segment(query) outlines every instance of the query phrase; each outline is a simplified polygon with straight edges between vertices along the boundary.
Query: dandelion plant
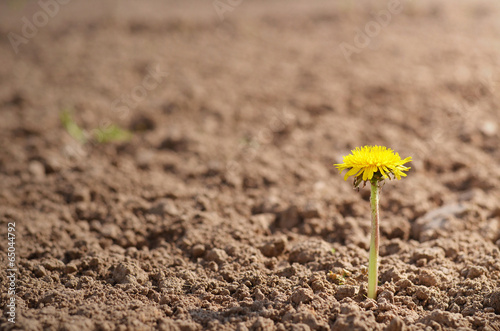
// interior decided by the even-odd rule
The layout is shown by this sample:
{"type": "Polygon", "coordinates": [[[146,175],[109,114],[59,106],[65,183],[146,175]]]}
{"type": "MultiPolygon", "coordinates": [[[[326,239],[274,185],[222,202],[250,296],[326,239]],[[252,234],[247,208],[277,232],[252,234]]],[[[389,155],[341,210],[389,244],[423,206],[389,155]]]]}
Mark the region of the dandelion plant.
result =
{"type": "Polygon", "coordinates": [[[411,156],[401,160],[399,154],[388,148],[383,146],[364,146],[364,147],[353,149],[349,155],[343,157],[343,163],[334,165],[339,171],[348,170],[344,177],[345,181],[349,176],[354,176],[353,188],[359,188],[360,182],[370,182],[371,186],[371,194],[370,198],[371,210],[371,236],[369,257],[368,280],[368,298],[376,299],[378,278],[379,232],[379,202],[380,184],[385,179],[392,179],[391,176],[399,180],[407,175],[403,171],[407,171],[411,168],[403,165],[412,160],[411,156]]]}

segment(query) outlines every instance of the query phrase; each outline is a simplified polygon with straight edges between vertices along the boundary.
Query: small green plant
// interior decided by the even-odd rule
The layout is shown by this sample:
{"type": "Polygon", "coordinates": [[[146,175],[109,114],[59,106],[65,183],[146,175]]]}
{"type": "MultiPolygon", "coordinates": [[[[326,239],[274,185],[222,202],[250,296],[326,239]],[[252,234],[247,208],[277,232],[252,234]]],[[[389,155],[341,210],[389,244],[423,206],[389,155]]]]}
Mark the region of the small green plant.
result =
{"type": "Polygon", "coordinates": [[[328,276],[328,278],[332,280],[332,281],[338,285],[344,285],[346,281],[345,277],[343,274],[337,273],[332,272],[334,271],[329,271],[328,276]]]}
{"type": "Polygon", "coordinates": [[[328,278],[338,285],[343,285],[347,284],[351,285],[353,284],[353,280],[351,279],[352,273],[343,267],[338,273],[332,272],[334,271],[329,271],[328,275],[328,278]]]}
{"type": "Polygon", "coordinates": [[[70,135],[76,140],[83,144],[85,144],[87,141],[86,135],[84,130],[78,126],[78,125],[74,120],[72,114],[69,110],[63,110],[60,114],[60,119],[63,126],[70,135]]]}
{"type": "Polygon", "coordinates": [[[368,297],[375,300],[377,293],[378,275],[379,235],[379,200],[380,184],[385,179],[392,179],[390,175],[399,180],[407,175],[403,171],[407,171],[411,168],[403,165],[412,160],[411,156],[401,160],[399,154],[388,148],[383,146],[365,146],[351,151],[353,153],[343,157],[343,163],[334,165],[339,171],[348,170],[344,177],[344,181],[350,176],[354,176],[353,188],[359,189],[360,183],[369,181],[371,185],[371,194],[370,198],[371,210],[371,235],[368,274],[368,297]]]}
{"type": "Polygon", "coordinates": [[[104,143],[116,141],[126,141],[131,139],[132,133],[119,127],[114,124],[112,124],[104,128],[100,128],[93,131],[95,140],[100,143],[104,143]]]}
{"type": "MultiPolygon", "coordinates": [[[[126,141],[131,139],[132,135],[130,131],[123,129],[119,127],[114,124],[111,124],[104,127],[97,128],[92,130],[92,134],[90,136],[92,140],[97,143],[106,143],[111,142],[126,141]]],[[[89,139],[87,137],[89,136],[86,131],[79,126],[75,121],[72,114],[70,110],[63,110],[60,115],[60,119],[63,126],[70,135],[76,140],[83,144],[87,143],[89,139]]]]}

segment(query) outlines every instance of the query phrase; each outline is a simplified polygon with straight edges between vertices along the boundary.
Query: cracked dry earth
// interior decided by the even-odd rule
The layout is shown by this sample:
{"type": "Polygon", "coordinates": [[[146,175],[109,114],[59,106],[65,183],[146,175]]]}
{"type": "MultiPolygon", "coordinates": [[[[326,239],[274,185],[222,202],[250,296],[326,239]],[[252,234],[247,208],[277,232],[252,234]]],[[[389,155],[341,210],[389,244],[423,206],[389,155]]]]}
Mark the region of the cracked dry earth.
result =
{"type": "MultiPolygon", "coordinates": [[[[384,1],[245,1],[226,13],[222,22],[210,1],[90,1],[70,1],[15,53],[7,37],[0,39],[0,134],[1,300],[3,312],[7,312],[7,222],[16,223],[16,324],[11,324],[3,313],[0,323],[3,330],[500,330],[500,97],[500,5],[495,1],[401,1],[401,11],[363,48],[359,48],[347,61],[338,45],[344,42],[354,45],[355,34],[389,5],[384,1]],[[366,298],[370,214],[367,187],[357,192],[332,167],[355,146],[383,144],[413,159],[407,179],[387,182],[382,190],[380,283],[377,301],[366,298]],[[89,132],[110,122],[134,132],[131,141],[81,144],[62,127],[59,117],[63,109],[72,109],[76,123],[89,132]]],[[[12,3],[0,5],[1,36],[21,32],[23,16],[30,18],[40,10],[38,2],[12,3]]]]}

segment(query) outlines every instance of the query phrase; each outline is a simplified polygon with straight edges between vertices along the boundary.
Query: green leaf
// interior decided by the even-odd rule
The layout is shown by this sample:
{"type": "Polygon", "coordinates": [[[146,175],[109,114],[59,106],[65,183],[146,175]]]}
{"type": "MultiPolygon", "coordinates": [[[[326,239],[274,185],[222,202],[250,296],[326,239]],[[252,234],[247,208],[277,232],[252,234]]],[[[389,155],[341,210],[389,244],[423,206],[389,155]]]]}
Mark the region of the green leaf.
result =
{"type": "Polygon", "coordinates": [[[60,119],[63,126],[66,130],[73,138],[81,143],[81,144],[85,144],[87,141],[86,134],[85,136],[85,131],[77,125],[73,118],[72,113],[68,110],[63,110],[60,115],[60,119]]]}
{"type": "Polygon", "coordinates": [[[124,141],[129,141],[132,137],[132,133],[129,131],[121,128],[116,125],[112,124],[105,128],[101,128],[94,130],[94,138],[97,142],[102,143],[113,142],[124,141]]]}

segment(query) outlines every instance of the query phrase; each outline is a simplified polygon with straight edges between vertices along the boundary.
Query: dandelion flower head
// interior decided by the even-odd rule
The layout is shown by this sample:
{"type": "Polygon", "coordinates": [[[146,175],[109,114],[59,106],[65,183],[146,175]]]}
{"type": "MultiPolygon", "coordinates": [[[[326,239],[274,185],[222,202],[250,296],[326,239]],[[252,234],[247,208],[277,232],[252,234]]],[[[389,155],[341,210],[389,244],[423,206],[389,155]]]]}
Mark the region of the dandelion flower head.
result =
{"type": "Polygon", "coordinates": [[[343,163],[333,165],[341,171],[348,169],[344,177],[344,181],[350,176],[355,176],[355,187],[357,187],[361,181],[371,181],[373,180],[380,181],[386,178],[391,179],[390,174],[399,180],[407,175],[403,171],[407,171],[411,168],[403,165],[413,159],[410,157],[403,159],[395,152],[391,149],[383,146],[365,146],[363,147],[358,147],[350,152],[352,153],[343,157],[343,163]]]}

